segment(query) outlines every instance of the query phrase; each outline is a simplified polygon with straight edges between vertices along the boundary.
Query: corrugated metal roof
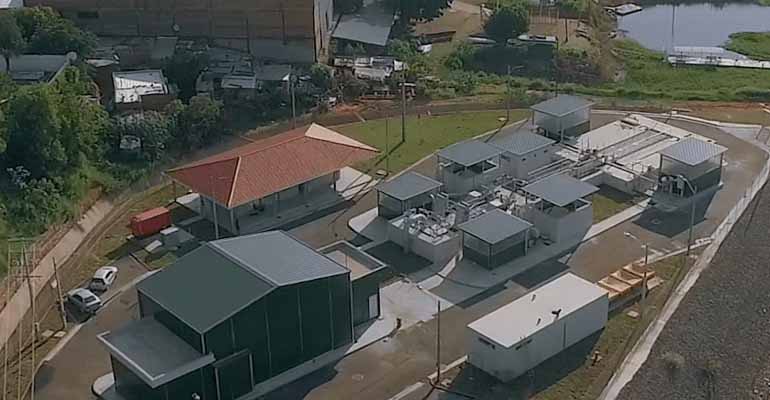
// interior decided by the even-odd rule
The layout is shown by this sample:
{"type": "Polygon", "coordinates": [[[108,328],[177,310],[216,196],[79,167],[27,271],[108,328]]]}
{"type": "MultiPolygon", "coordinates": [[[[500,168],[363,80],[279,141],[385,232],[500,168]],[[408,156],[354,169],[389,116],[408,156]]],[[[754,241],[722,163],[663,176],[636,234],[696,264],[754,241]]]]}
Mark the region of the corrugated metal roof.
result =
{"type": "Polygon", "coordinates": [[[607,295],[607,291],[571,273],[567,273],[502,307],[469,324],[468,328],[472,330],[498,345],[505,348],[509,348],[525,340],[546,327],[555,320],[556,316],[551,312],[561,310],[558,317],[562,319],[583,307],[607,295]]]}
{"type": "Polygon", "coordinates": [[[540,103],[531,106],[531,109],[543,113],[556,117],[562,117],[591,106],[595,103],[582,97],[570,95],[558,95],[558,96],[540,103]]]}
{"type": "Polygon", "coordinates": [[[568,175],[562,174],[556,174],[535,182],[524,187],[523,191],[541,198],[546,201],[558,206],[563,207],[579,199],[594,193],[599,190],[597,187],[568,175]]]}
{"type": "Polygon", "coordinates": [[[378,186],[376,190],[400,201],[404,201],[438,188],[442,186],[442,183],[434,179],[425,176],[416,172],[410,171],[390,180],[378,186]]]}
{"type": "Polygon", "coordinates": [[[256,89],[257,85],[257,80],[255,76],[251,75],[225,75],[221,81],[221,87],[224,89],[256,89]]]}
{"type": "Polygon", "coordinates": [[[169,176],[197,192],[213,198],[226,207],[232,208],[331,173],[354,163],[372,158],[378,153],[376,149],[319,125],[312,124],[239,147],[169,171],[169,176]]]}
{"type": "Polygon", "coordinates": [[[437,152],[439,156],[461,165],[468,167],[502,154],[502,150],[484,142],[476,140],[471,140],[453,144],[437,152]]]}
{"type": "Polygon", "coordinates": [[[264,65],[254,68],[254,73],[257,81],[270,81],[275,82],[284,81],[288,82],[292,71],[292,66],[288,64],[273,64],[269,65],[264,65]]]}
{"type": "Polygon", "coordinates": [[[384,1],[366,1],[363,7],[356,14],[343,15],[340,19],[332,35],[333,38],[353,41],[380,46],[385,46],[391,33],[391,29],[395,20],[395,12],[387,7],[384,1]]]}
{"type": "Polygon", "coordinates": [[[114,332],[106,332],[98,335],[99,340],[106,346],[109,352],[147,384],[151,387],[155,388],[214,362],[213,354],[203,355],[189,345],[153,318],[149,317],[138,321],[133,321],[114,332]]]}
{"type": "Polygon", "coordinates": [[[662,150],[660,154],[693,167],[710,159],[727,151],[727,148],[718,144],[704,141],[693,137],[682,140],[662,150]]]}
{"type": "Polygon", "coordinates": [[[131,71],[113,72],[113,78],[115,93],[115,103],[132,103],[139,102],[142,96],[168,94],[168,87],[164,76],[161,70],[145,70],[141,71],[131,71]]]}
{"type": "Polygon", "coordinates": [[[489,244],[493,245],[527,230],[532,226],[529,222],[498,209],[494,209],[478,217],[459,225],[458,228],[464,232],[474,236],[489,244]]]}
{"type": "Polygon", "coordinates": [[[500,131],[496,139],[489,144],[499,148],[504,151],[516,155],[523,155],[555,143],[555,141],[547,137],[530,132],[519,132],[508,134],[507,130],[511,130],[516,129],[513,127],[507,127],[500,131]]]}
{"type": "Polygon", "coordinates": [[[265,296],[277,287],[349,273],[349,270],[283,232],[274,231],[209,242],[178,260],[173,265],[137,284],[138,290],[159,304],[165,309],[200,333],[204,333],[250,304],[265,296]]]}

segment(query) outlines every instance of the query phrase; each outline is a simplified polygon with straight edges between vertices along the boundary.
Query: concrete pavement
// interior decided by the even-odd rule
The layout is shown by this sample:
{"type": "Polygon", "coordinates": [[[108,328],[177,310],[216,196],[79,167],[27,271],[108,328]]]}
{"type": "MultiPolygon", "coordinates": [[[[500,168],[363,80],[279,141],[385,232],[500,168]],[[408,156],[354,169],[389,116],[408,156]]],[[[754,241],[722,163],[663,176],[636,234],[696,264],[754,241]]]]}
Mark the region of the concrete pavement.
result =
{"type": "Polygon", "coordinates": [[[108,354],[96,337],[100,333],[118,328],[138,315],[136,304],[136,292],[126,287],[132,287],[136,279],[148,271],[131,257],[126,257],[114,262],[119,269],[118,278],[110,292],[105,293],[104,298],[109,300],[106,306],[93,317],[76,328],[79,331],[61,346],[49,353],[47,362],[42,363],[35,380],[36,398],[42,400],[83,399],[91,399],[91,386],[95,379],[111,371],[108,354]]]}

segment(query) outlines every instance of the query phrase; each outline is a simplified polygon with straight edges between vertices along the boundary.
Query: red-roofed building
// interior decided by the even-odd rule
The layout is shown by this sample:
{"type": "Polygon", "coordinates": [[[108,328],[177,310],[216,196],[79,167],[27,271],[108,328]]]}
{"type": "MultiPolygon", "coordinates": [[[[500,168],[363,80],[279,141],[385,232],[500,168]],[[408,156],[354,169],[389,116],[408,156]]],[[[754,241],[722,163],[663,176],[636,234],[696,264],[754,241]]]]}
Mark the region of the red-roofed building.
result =
{"type": "Polygon", "coordinates": [[[200,214],[211,220],[216,219],[220,226],[235,234],[248,233],[276,227],[263,224],[253,224],[255,220],[291,214],[290,210],[297,209],[295,216],[308,213],[337,203],[343,200],[336,186],[342,169],[355,163],[373,158],[378,154],[378,150],[320,125],[312,124],[242,146],[166,172],[173,180],[186,186],[200,195],[200,214]]]}

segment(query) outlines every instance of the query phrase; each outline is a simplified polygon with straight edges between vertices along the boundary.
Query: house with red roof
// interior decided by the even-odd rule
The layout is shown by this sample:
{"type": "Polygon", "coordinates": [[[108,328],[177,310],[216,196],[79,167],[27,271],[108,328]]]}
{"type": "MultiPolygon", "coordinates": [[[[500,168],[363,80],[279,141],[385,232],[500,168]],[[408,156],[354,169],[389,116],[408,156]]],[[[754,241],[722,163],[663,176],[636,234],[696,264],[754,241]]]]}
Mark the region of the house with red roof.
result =
{"type": "Polygon", "coordinates": [[[370,159],[378,155],[378,150],[318,124],[312,124],[238,147],[228,151],[167,171],[167,175],[200,196],[193,208],[203,216],[234,234],[252,233],[277,228],[282,225],[345,200],[342,192],[345,188],[339,187],[340,171],[356,163],[370,159]]]}

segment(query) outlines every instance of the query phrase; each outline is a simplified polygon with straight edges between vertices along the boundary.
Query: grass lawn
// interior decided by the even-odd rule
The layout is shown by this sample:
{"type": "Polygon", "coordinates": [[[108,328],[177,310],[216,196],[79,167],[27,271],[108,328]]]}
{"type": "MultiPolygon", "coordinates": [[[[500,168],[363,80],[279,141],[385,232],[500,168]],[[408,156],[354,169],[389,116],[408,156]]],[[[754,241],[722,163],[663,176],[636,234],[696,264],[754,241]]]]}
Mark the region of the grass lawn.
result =
{"type": "MultiPolygon", "coordinates": [[[[505,111],[485,111],[483,112],[471,112],[437,116],[408,117],[406,127],[406,142],[399,145],[401,137],[401,123],[400,118],[390,118],[387,123],[388,127],[388,147],[390,154],[389,166],[391,173],[398,172],[410,166],[422,158],[448,145],[489,131],[500,127],[503,123],[498,119],[505,116],[505,111]]],[[[360,169],[368,171],[387,168],[384,155],[386,150],[386,120],[375,120],[361,123],[357,123],[336,127],[335,130],[379,149],[383,152],[383,156],[356,166],[360,169]]],[[[528,111],[522,110],[512,110],[511,115],[512,123],[528,117],[528,111]]]]}
{"type": "Polygon", "coordinates": [[[770,32],[741,32],[730,35],[730,39],[726,46],[727,49],[747,56],[756,60],[770,60],[770,32]]]}
{"type": "Polygon", "coordinates": [[[613,188],[602,184],[599,191],[593,195],[592,201],[593,205],[594,218],[593,219],[594,223],[601,221],[626,209],[636,203],[635,202],[633,196],[613,188]]]}

